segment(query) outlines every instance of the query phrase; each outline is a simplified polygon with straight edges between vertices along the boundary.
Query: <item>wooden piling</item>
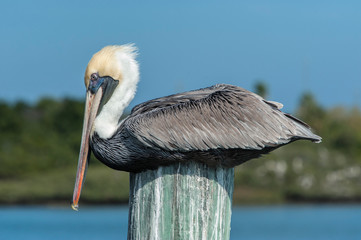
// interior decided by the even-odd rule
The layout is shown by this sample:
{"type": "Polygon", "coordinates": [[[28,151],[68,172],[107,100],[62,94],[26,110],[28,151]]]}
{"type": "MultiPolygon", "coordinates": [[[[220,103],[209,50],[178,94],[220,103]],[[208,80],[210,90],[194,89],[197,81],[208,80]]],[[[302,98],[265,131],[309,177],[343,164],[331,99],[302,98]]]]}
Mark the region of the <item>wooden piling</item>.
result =
{"type": "Polygon", "coordinates": [[[191,162],[192,163],[181,163],[139,173],[130,173],[130,188],[128,234],[128,240],[141,239],[185,239],[183,240],[213,239],[218,240],[229,239],[230,235],[231,211],[234,180],[234,168],[211,168],[204,164],[191,162]]]}

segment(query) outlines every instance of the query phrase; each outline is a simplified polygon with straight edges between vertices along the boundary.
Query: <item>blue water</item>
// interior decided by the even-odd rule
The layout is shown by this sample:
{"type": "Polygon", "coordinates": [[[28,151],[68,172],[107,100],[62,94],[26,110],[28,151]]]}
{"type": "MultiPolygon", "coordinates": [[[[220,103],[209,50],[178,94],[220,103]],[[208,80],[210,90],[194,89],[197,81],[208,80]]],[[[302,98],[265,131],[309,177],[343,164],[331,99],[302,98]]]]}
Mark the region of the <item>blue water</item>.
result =
{"type": "MultiPolygon", "coordinates": [[[[361,205],[329,206],[320,206],[298,205],[296,206],[273,206],[251,207],[237,207],[233,208],[231,239],[265,239],[269,240],[294,239],[330,240],[334,239],[361,240],[361,205]]],[[[127,231],[128,211],[127,207],[82,207],[78,213],[69,208],[55,207],[0,207],[0,240],[6,240],[27,239],[31,240],[46,239],[65,239],[69,240],[76,239],[105,239],[109,240],[116,239],[126,239],[127,231]]]]}

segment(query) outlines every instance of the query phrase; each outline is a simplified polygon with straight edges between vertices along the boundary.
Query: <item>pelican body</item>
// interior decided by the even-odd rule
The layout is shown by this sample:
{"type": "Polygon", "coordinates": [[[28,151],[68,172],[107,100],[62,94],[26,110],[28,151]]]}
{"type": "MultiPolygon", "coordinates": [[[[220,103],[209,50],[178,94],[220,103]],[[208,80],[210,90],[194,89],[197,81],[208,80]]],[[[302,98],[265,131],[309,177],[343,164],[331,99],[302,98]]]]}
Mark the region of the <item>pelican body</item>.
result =
{"type": "Polygon", "coordinates": [[[73,198],[73,208],[77,209],[79,199],[87,165],[91,150],[97,159],[113,169],[131,172],[138,172],[178,162],[199,161],[213,167],[234,167],[244,162],[269,152],[279,147],[300,139],[310,140],[314,142],[320,142],[322,138],[312,133],[308,125],[295,117],[281,111],[282,104],[264,99],[256,94],[236,86],[224,84],[220,84],[197,90],[172,95],[148,101],[134,107],[129,115],[124,120],[120,121],[123,111],[134,97],[139,77],[138,65],[135,59],[136,55],[136,48],[132,45],[107,46],[94,55],[88,64],[85,75],[86,95],[85,112],[82,137],[77,174],[73,198]]]}

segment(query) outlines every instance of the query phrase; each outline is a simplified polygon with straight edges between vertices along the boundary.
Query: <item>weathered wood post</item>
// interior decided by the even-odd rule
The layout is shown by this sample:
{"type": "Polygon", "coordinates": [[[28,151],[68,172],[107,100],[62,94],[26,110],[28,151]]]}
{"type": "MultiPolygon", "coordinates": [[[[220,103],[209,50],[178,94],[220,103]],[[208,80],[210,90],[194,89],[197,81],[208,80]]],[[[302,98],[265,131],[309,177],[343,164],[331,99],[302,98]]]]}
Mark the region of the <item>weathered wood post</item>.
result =
{"type": "Polygon", "coordinates": [[[143,172],[130,174],[130,188],[128,234],[128,239],[152,239],[156,240],[161,239],[182,239],[186,240],[191,239],[213,239],[218,240],[229,239],[230,235],[231,211],[234,180],[234,168],[211,168],[206,165],[201,163],[192,162],[190,163],[182,163],[143,172]]]}

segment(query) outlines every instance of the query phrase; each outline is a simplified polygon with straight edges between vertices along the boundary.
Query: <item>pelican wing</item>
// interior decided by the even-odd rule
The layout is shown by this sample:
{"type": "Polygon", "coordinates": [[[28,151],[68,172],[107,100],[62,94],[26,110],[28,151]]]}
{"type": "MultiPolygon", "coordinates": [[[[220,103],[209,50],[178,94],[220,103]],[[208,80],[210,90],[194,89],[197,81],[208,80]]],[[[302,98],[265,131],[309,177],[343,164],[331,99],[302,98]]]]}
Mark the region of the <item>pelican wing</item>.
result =
{"type": "Polygon", "coordinates": [[[192,151],[197,150],[206,151],[212,149],[233,149],[238,148],[260,150],[266,147],[274,147],[285,144],[296,139],[307,139],[318,142],[322,139],[318,136],[312,133],[308,125],[292,116],[280,111],[282,104],[265,100],[259,96],[242,88],[230,85],[220,84],[211,87],[152,100],[137,106],[133,109],[131,114],[124,123],[130,134],[135,137],[147,147],[163,149],[169,151],[192,151]]]}

